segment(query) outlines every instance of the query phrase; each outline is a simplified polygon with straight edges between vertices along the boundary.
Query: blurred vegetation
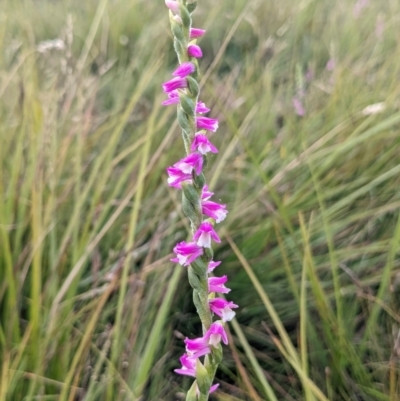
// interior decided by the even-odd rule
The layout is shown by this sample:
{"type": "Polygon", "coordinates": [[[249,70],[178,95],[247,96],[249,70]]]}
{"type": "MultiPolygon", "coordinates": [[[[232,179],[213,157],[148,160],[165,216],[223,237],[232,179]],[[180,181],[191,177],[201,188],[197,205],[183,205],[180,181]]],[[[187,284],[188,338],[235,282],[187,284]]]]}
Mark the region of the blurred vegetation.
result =
{"type": "MultiPolygon", "coordinates": [[[[231,340],[216,378],[221,388],[211,397],[216,400],[354,400],[371,401],[400,399],[399,372],[400,340],[400,196],[399,27],[400,7],[399,1],[257,0],[218,1],[201,0],[194,17],[197,27],[206,27],[207,35],[202,39],[204,83],[202,97],[219,119],[221,128],[212,139],[221,152],[210,160],[207,176],[211,187],[230,210],[221,232],[223,239],[214,259],[224,261],[217,274],[229,274],[232,291],[228,297],[242,306],[229,328],[231,340]]],[[[166,186],[165,168],[181,157],[183,150],[173,108],[162,108],[161,82],[167,80],[176,64],[164,1],[124,0],[2,0],[0,8],[0,401],[58,400],[63,401],[182,400],[191,381],[173,374],[183,350],[183,337],[199,335],[199,327],[184,269],[169,262],[173,245],[188,236],[188,224],[181,212],[179,195],[166,186]]]]}

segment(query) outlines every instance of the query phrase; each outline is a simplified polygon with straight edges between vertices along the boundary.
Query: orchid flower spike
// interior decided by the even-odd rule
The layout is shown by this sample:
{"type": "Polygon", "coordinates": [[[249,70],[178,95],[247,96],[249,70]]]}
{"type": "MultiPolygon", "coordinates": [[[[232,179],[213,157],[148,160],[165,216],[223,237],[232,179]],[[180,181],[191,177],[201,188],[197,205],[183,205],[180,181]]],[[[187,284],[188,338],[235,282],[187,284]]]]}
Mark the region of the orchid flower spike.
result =
{"type": "Polygon", "coordinates": [[[170,260],[187,268],[189,282],[193,289],[193,298],[205,333],[201,337],[185,340],[186,353],[180,358],[181,368],[174,370],[179,374],[196,378],[196,381],[189,391],[188,399],[208,400],[208,395],[217,389],[218,384],[212,385],[220,358],[220,343],[228,344],[228,339],[223,323],[232,320],[235,315],[234,309],[239,308],[235,303],[214,297],[214,293],[227,293],[231,290],[226,287],[227,276],[217,277],[208,277],[221,262],[212,260],[213,253],[211,247],[212,240],[220,244],[220,239],[214,228],[214,224],[223,221],[227,215],[226,205],[211,201],[213,194],[205,182],[203,171],[208,153],[218,153],[218,150],[210,140],[210,132],[216,132],[219,124],[217,119],[203,116],[211,110],[200,99],[200,89],[198,65],[197,59],[203,57],[203,51],[195,41],[206,33],[204,29],[192,27],[192,15],[196,7],[195,2],[179,0],[164,0],[169,11],[172,33],[174,37],[174,47],[180,63],[172,73],[172,79],[163,83],[162,87],[168,98],[161,103],[165,106],[177,104],[178,122],[182,130],[186,155],[167,169],[169,186],[182,190],[183,205],[182,211],[190,221],[193,236],[190,242],[183,241],[176,244],[173,250],[176,256],[170,260]],[[213,321],[216,315],[220,320],[213,321]],[[199,360],[204,357],[204,364],[199,360]]]}

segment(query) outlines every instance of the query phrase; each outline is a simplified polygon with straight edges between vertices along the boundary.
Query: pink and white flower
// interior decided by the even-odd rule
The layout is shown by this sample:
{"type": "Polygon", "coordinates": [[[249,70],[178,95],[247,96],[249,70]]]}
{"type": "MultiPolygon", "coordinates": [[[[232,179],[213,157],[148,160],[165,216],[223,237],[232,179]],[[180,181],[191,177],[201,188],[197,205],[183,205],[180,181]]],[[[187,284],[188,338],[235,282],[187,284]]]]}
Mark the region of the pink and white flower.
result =
{"type": "Polygon", "coordinates": [[[221,277],[210,277],[208,280],[209,289],[209,293],[214,293],[212,292],[219,293],[229,293],[231,290],[224,285],[228,280],[227,276],[225,275],[221,277]]]}
{"type": "Polygon", "coordinates": [[[176,254],[176,258],[171,259],[171,261],[178,263],[183,266],[187,266],[203,254],[203,249],[194,242],[189,243],[182,241],[175,246],[173,250],[176,254]]]}
{"type": "Polygon", "coordinates": [[[215,242],[220,243],[221,241],[210,222],[205,222],[201,223],[198,229],[195,233],[193,238],[196,242],[198,246],[204,247],[207,248],[211,248],[211,240],[212,238],[215,242]]]}
{"type": "Polygon", "coordinates": [[[212,201],[202,201],[202,213],[212,218],[217,222],[215,223],[219,223],[225,219],[228,212],[226,209],[226,205],[217,203],[212,201]]]}
{"type": "Polygon", "coordinates": [[[180,369],[176,369],[174,370],[177,374],[189,376],[196,377],[196,358],[191,357],[186,354],[184,354],[180,359],[182,366],[180,369]]]}
{"type": "Polygon", "coordinates": [[[188,55],[191,57],[197,58],[201,58],[203,56],[201,48],[197,45],[196,44],[192,44],[188,46],[188,55]]]}
{"type": "Polygon", "coordinates": [[[191,146],[191,151],[197,151],[204,155],[205,154],[209,152],[216,153],[218,153],[218,149],[210,142],[206,135],[200,134],[196,134],[195,137],[191,146]]]}
{"type": "Polygon", "coordinates": [[[228,344],[228,338],[223,326],[222,322],[218,321],[217,321],[213,323],[207,331],[204,337],[208,340],[208,344],[217,347],[221,341],[221,339],[224,344],[228,344]]]}
{"type": "Polygon", "coordinates": [[[171,74],[176,77],[184,78],[189,75],[193,73],[196,69],[195,65],[191,62],[184,62],[171,74]]]}
{"type": "Polygon", "coordinates": [[[164,83],[162,85],[164,92],[167,93],[174,91],[178,89],[182,89],[187,87],[187,80],[184,78],[176,77],[171,80],[164,83]]]}
{"type": "Polygon", "coordinates": [[[235,315],[235,312],[231,310],[238,307],[239,306],[222,298],[214,298],[209,300],[209,305],[212,312],[221,317],[224,322],[232,320],[235,315]]]}
{"type": "Polygon", "coordinates": [[[181,188],[181,183],[185,181],[191,181],[193,176],[189,173],[184,173],[181,169],[174,166],[171,166],[166,169],[168,176],[169,176],[167,181],[169,186],[177,188],[181,188]]]}
{"type": "Polygon", "coordinates": [[[187,156],[176,163],[175,162],[174,167],[179,169],[185,174],[189,174],[193,172],[191,171],[195,171],[198,176],[201,173],[203,164],[203,157],[201,154],[197,153],[192,153],[187,156]]]}
{"type": "Polygon", "coordinates": [[[197,129],[199,130],[203,129],[214,132],[218,129],[218,121],[217,119],[207,118],[209,117],[198,116],[196,119],[197,129]]]}
{"type": "Polygon", "coordinates": [[[186,348],[187,353],[192,357],[198,358],[205,355],[210,353],[211,351],[209,345],[207,341],[204,337],[200,337],[192,340],[186,338],[184,342],[185,342],[186,348]]]}

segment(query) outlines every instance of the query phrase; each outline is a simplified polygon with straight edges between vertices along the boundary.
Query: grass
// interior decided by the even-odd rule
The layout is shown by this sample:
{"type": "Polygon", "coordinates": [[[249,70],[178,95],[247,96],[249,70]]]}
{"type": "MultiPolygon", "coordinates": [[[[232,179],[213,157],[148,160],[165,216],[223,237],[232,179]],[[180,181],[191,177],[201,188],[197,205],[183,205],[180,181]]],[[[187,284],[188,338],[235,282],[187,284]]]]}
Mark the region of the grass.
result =
{"type": "MultiPolygon", "coordinates": [[[[360,400],[364,401],[397,400],[399,392],[400,262],[398,250],[400,241],[399,70],[399,47],[396,28],[400,13],[399,2],[369,2],[358,18],[353,12],[354,1],[256,1],[214,2],[203,0],[195,16],[196,26],[208,29],[201,43],[204,53],[202,98],[220,120],[220,128],[213,141],[222,151],[210,161],[207,181],[231,210],[221,232],[223,239],[215,258],[224,261],[218,273],[229,274],[232,291],[228,297],[242,306],[229,328],[231,341],[216,377],[221,389],[212,397],[216,400],[360,400]],[[303,117],[296,115],[292,101],[297,95],[306,111],[303,117]],[[365,107],[384,102],[381,112],[367,113],[365,107]],[[332,59],[334,69],[325,68],[332,59]]],[[[58,400],[63,401],[182,400],[191,382],[173,374],[185,338],[200,332],[184,270],[170,263],[172,245],[186,237],[190,229],[181,211],[179,195],[166,186],[165,168],[182,155],[183,149],[172,108],[161,108],[161,86],[176,64],[165,9],[161,3],[136,0],[60,1],[9,0],[1,2],[0,55],[0,401],[58,400]],[[58,37],[64,42],[62,48],[37,52],[39,43],[58,37]]]]}

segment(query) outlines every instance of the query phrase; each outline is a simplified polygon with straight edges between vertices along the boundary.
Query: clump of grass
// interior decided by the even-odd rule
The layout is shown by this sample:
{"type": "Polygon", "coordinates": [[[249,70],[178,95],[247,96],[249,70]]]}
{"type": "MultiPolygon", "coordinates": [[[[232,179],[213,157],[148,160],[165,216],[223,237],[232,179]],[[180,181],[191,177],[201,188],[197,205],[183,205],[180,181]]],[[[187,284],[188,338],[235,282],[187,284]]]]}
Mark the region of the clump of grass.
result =
{"type": "MultiPolygon", "coordinates": [[[[399,161],[398,45],[394,28],[400,9],[394,1],[381,6],[370,2],[358,19],[353,14],[353,4],[341,0],[331,4],[320,2],[240,2],[200,3],[199,8],[210,6],[203,27],[214,26],[202,43],[206,49],[204,98],[219,114],[222,128],[214,141],[225,149],[213,162],[216,168],[210,183],[230,207],[223,244],[216,252],[227,262],[220,269],[234,270],[232,298],[243,306],[231,328],[232,348],[220,370],[224,373],[215,399],[391,400],[399,391],[398,367],[399,329],[399,161]],[[291,100],[299,95],[306,114],[297,116],[291,100]],[[223,182],[218,180],[227,162],[235,168],[223,182]],[[366,106],[385,103],[374,115],[366,106]],[[215,25],[216,15],[224,20],[224,25],[215,25]],[[383,34],[376,27],[384,22],[383,34]]],[[[163,166],[170,164],[183,152],[169,147],[177,132],[172,111],[160,109],[159,86],[174,65],[164,8],[151,2],[111,2],[3,2],[8,21],[1,24],[0,93],[0,249],[0,400],[93,400],[179,399],[180,389],[172,372],[181,339],[200,323],[195,319],[183,319],[182,313],[193,313],[189,292],[180,281],[181,270],[169,263],[171,246],[189,232],[182,214],[176,212],[178,201],[166,186],[163,166]],[[63,46],[41,53],[36,50],[40,41],[61,38],[63,46]]]]}

